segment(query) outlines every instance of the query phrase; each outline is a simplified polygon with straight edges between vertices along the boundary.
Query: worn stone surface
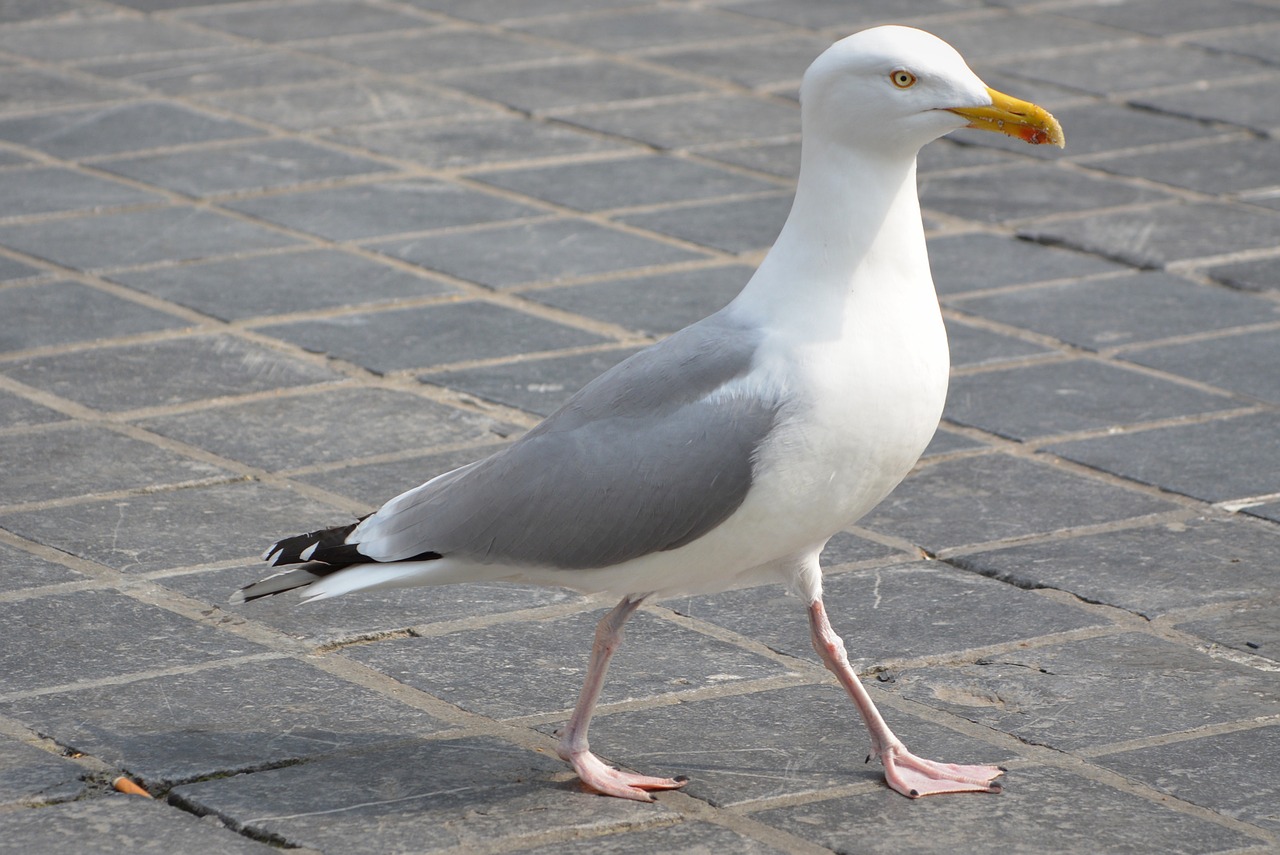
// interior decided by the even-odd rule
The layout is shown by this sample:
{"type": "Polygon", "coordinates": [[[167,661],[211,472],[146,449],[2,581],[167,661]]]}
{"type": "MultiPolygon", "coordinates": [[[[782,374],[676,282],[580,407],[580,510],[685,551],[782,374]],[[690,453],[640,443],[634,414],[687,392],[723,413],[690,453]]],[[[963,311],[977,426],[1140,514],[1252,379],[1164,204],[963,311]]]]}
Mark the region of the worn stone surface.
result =
{"type": "MultiPolygon", "coordinates": [[[[0,737],[0,806],[37,805],[73,800],[83,794],[87,788],[85,781],[86,770],[71,760],[43,748],[6,737],[0,737]]],[[[0,818],[0,828],[4,828],[4,821],[0,818]]]]}

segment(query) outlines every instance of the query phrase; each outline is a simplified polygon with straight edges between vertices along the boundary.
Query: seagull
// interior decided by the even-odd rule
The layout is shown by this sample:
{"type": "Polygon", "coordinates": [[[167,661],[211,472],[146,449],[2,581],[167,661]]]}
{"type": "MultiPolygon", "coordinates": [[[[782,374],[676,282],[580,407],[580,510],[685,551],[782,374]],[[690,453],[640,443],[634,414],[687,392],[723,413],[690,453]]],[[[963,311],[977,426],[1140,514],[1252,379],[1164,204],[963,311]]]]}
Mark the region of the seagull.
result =
{"type": "Polygon", "coordinates": [[[590,752],[587,728],[627,618],[645,601],[782,582],[806,603],[813,647],[857,707],[891,789],[910,797],[959,792],[1000,792],[1001,767],[936,762],[911,753],[886,724],[860,681],[823,607],[820,554],[828,539],[870,511],[909,473],[936,431],[950,374],[947,340],[929,266],[916,186],[916,157],[924,144],[963,127],[999,132],[1036,144],[1064,145],[1061,126],[1046,110],[988,88],[949,44],[919,29],[884,25],[837,41],[811,64],[801,83],[802,161],[793,206],[776,242],[739,295],[728,306],[627,359],[591,382],[522,438],[485,459],[454,469],[392,499],[359,522],[280,539],[262,557],[282,570],[233,594],[236,603],[299,588],[305,602],[363,590],[485,581],[542,584],[621,599],[598,623],[583,688],[556,749],[590,791],[650,802],[653,792],[681,788],[689,779],[651,777],[612,767],[590,752]]]}

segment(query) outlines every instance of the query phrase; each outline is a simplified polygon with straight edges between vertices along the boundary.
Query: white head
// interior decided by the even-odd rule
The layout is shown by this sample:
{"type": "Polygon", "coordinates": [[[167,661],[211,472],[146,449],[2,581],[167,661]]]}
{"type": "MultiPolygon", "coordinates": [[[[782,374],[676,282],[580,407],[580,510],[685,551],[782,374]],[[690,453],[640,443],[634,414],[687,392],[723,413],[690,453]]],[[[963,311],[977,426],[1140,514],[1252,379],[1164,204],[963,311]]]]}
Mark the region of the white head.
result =
{"type": "Polygon", "coordinates": [[[900,26],[882,26],[857,33],[835,43],[816,59],[806,73],[800,90],[805,141],[839,145],[864,152],[892,156],[914,156],[923,145],[949,132],[967,126],[999,131],[1034,142],[1061,142],[1061,130],[1049,114],[1039,108],[988,89],[951,45],[924,31],[900,26]]]}

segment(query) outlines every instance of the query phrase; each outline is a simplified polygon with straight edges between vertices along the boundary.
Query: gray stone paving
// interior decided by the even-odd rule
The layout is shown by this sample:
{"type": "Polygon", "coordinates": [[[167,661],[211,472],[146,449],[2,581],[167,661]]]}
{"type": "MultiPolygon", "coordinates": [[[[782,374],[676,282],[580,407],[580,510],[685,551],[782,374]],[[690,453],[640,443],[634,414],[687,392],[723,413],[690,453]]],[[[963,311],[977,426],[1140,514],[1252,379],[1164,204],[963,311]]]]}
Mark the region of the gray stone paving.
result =
{"type": "Polygon", "coordinates": [[[1280,844],[1280,15],[1276,0],[0,0],[0,850],[19,852],[539,852],[1273,852],[1280,844]],[[284,601],[229,607],[227,593],[261,575],[256,555],[273,537],[345,520],[429,476],[502,446],[602,369],[726,302],[749,275],[784,218],[798,158],[797,81],[811,58],[836,37],[885,21],[919,24],[953,42],[992,85],[1045,104],[1066,126],[1066,152],[960,131],[921,156],[922,201],[956,368],[944,425],[916,473],[874,513],[831,542],[828,607],[887,717],[920,752],[1009,766],[1005,794],[906,801],[882,786],[852,709],[810,651],[800,604],[769,587],[646,606],[614,668],[592,736],[603,757],[652,774],[690,774],[689,788],[644,806],[582,793],[552,747],[578,689],[600,603],[563,591],[490,585],[384,592],[299,609],[284,601]],[[149,787],[156,801],[111,792],[119,774],[149,787]]]}

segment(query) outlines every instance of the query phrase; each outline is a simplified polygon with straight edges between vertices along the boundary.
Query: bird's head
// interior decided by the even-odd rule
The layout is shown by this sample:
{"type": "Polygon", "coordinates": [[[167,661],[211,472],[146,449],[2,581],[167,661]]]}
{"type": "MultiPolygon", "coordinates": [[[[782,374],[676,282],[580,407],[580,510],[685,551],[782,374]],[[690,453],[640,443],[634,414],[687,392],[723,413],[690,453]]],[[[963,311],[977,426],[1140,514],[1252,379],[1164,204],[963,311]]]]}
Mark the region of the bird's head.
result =
{"type": "Polygon", "coordinates": [[[925,144],[953,130],[968,127],[1004,133],[1034,144],[1052,143],[1062,147],[1064,139],[1060,124],[1044,109],[990,89],[977,76],[953,47],[931,34],[908,27],[882,26],[857,33],[835,43],[817,58],[806,73],[801,89],[805,140],[820,138],[828,143],[893,155],[914,154],[925,144]]]}

